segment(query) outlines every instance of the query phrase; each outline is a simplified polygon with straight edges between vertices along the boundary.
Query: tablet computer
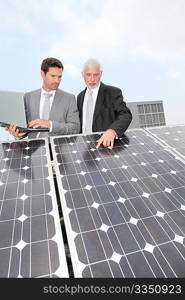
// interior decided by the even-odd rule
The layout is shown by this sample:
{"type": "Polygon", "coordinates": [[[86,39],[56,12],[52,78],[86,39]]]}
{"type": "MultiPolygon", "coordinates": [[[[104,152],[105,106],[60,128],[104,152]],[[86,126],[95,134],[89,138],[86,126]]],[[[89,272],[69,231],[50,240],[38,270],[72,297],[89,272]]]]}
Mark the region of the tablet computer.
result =
{"type": "Polygon", "coordinates": [[[23,97],[24,94],[20,92],[6,91],[0,91],[0,102],[1,106],[0,113],[0,122],[9,123],[16,122],[19,126],[23,127],[27,127],[25,113],[23,97]]]}
{"type": "Polygon", "coordinates": [[[24,93],[19,92],[7,91],[0,91],[0,102],[1,106],[0,113],[0,140],[2,141],[12,139],[12,137],[9,133],[5,131],[3,127],[8,127],[10,123],[15,122],[17,123],[17,128],[18,128],[20,132],[24,132],[28,134],[30,132],[45,132],[50,130],[47,128],[27,128],[26,118],[23,97],[24,93]]]}

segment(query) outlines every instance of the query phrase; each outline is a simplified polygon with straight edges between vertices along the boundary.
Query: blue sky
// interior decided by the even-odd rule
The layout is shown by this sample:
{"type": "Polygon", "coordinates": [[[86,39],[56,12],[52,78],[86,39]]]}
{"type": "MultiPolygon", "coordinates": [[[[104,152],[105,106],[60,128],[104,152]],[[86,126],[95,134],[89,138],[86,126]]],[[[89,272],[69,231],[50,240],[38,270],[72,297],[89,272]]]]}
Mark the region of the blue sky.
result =
{"type": "Polygon", "coordinates": [[[1,40],[0,49],[1,65],[0,90],[20,91],[25,92],[41,87],[40,68],[41,61],[45,58],[51,56],[61,59],[64,65],[64,73],[60,88],[77,95],[85,86],[81,75],[81,69],[85,60],[91,57],[100,59],[103,67],[103,73],[102,82],[121,87],[126,102],[134,101],[163,100],[167,124],[184,124],[185,101],[185,0],[67,0],[0,0],[0,34],[1,40]]]}

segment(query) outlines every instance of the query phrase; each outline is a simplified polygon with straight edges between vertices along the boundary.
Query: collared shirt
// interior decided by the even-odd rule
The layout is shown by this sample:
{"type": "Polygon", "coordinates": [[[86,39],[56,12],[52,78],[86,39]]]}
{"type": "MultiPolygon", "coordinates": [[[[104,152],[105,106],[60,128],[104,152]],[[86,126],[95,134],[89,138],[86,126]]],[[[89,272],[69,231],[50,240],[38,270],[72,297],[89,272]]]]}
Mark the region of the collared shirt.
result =
{"type": "MultiPolygon", "coordinates": [[[[87,88],[87,91],[86,89],[83,105],[83,119],[82,130],[83,134],[85,131],[86,119],[85,115],[86,117],[87,102],[88,98],[89,88],[87,88]]],[[[100,85],[100,82],[99,85],[95,88],[94,88],[90,90],[94,93],[92,93],[93,103],[93,114],[94,112],[96,102],[99,89],[100,85]]]]}
{"type": "MultiPolygon", "coordinates": [[[[41,120],[42,118],[42,116],[44,104],[45,98],[44,93],[47,93],[52,95],[50,98],[50,110],[54,99],[54,98],[56,91],[57,90],[53,90],[49,92],[45,91],[42,87],[41,91],[40,106],[40,113],[39,111],[41,120]]],[[[50,121],[50,130],[49,130],[51,133],[52,129],[52,121],[50,121]]]]}

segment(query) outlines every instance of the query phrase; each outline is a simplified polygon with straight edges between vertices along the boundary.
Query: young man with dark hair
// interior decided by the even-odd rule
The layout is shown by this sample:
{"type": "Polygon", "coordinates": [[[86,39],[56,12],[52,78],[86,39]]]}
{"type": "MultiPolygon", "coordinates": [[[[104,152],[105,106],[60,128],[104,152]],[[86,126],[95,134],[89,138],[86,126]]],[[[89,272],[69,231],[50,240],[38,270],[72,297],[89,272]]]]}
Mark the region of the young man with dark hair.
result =
{"type": "Polygon", "coordinates": [[[60,69],[64,70],[64,67],[61,61],[55,58],[47,58],[43,60],[41,66],[41,72],[42,70],[45,74],[46,73],[48,72],[50,67],[56,67],[60,69]]]}
{"type": "MultiPolygon", "coordinates": [[[[41,76],[43,80],[42,88],[31,92],[25,93],[24,98],[25,109],[27,122],[29,127],[35,128],[42,127],[49,128],[49,132],[37,133],[29,133],[29,138],[41,137],[51,135],[59,135],[74,134],[79,133],[80,127],[79,115],[78,113],[75,96],[62,90],[58,88],[61,81],[63,70],[64,68],[62,63],[58,59],[50,57],[43,60],[41,66],[41,76]]],[[[6,130],[11,134],[17,137],[22,137],[25,133],[20,133],[17,128],[17,123],[12,123],[6,130]]]]}

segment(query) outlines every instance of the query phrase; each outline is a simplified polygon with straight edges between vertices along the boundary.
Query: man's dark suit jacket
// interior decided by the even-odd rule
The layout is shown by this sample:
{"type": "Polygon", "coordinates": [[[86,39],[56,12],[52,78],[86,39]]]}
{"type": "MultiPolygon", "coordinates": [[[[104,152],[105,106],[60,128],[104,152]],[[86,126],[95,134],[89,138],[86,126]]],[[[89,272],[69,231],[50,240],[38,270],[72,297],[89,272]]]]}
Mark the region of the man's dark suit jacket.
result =
{"type": "MultiPolygon", "coordinates": [[[[99,132],[104,131],[108,129],[114,129],[116,132],[118,137],[122,136],[130,124],[132,119],[132,115],[131,112],[124,101],[123,102],[123,97],[121,89],[101,83],[98,93],[94,111],[92,130],[94,132],[99,132]]],[[[82,133],[83,111],[83,105],[86,89],[77,96],[77,104],[79,112],[81,131],[82,133]]]]}

